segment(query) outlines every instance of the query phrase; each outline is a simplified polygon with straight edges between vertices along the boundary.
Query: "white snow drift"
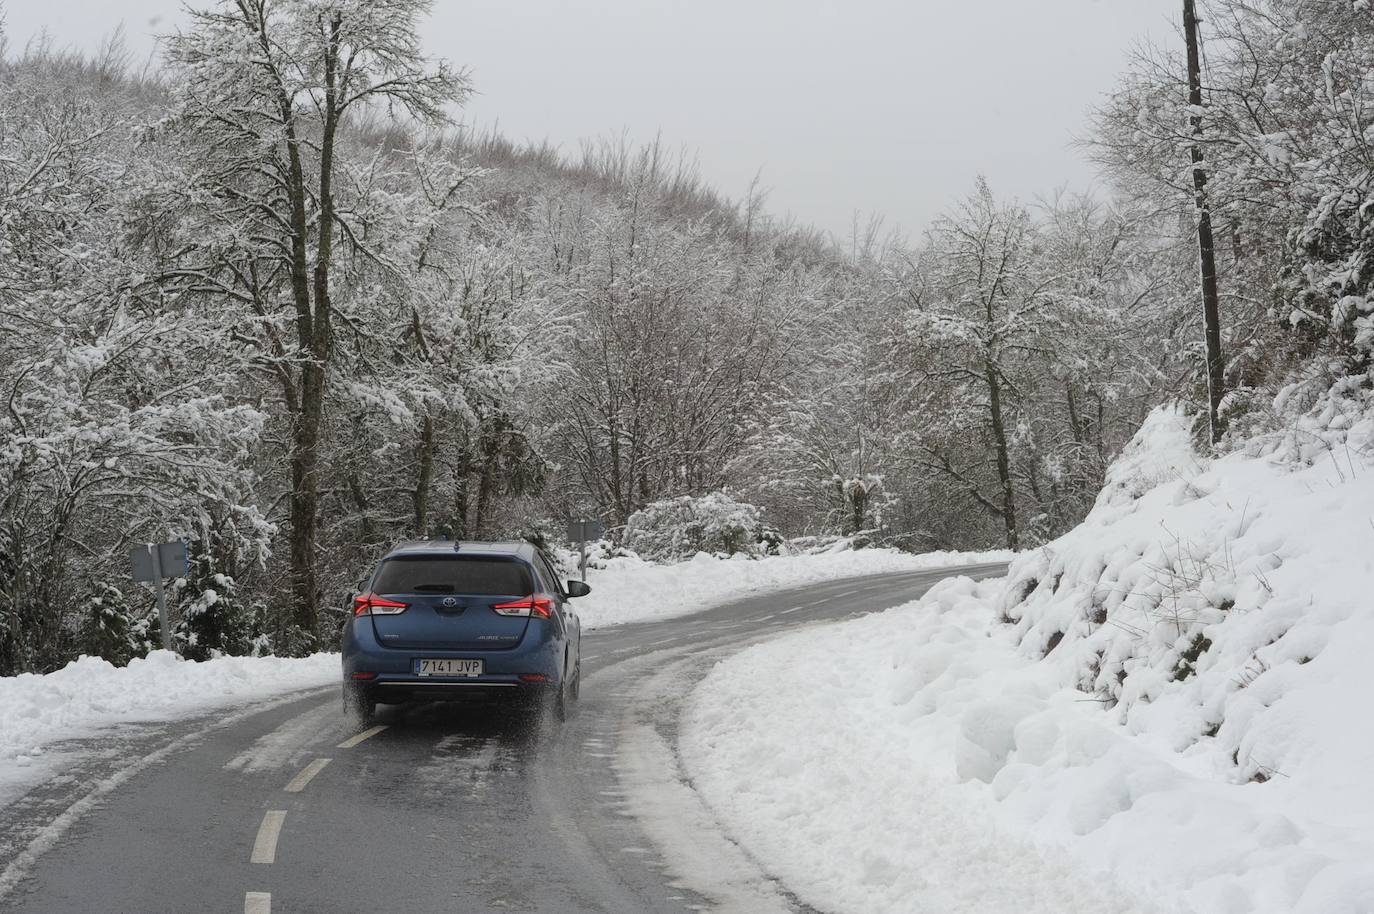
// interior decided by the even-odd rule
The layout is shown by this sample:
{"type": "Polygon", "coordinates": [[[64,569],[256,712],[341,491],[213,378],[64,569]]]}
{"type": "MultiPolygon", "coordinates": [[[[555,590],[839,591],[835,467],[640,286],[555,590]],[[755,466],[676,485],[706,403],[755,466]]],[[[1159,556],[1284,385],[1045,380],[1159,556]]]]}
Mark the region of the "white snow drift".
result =
{"type": "Polygon", "coordinates": [[[100,658],[83,657],[47,675],[24,674],[0,679],[0,768],[15,774],[37,762],[45,747],[59,740],[84,737],[113,726],[166,721],[218,709],[239,706],[285,692],[336,683],[340,675],[338,654],[317,654],[305,659],[226,657],[200,662],[184,661],[171,652],[155,651],[144,659],[135,659],[121,669],[100,658]]]}
{"type": "Polygon", "coordinates": [[[855,621],[812,629],[749,650],[719,665],[687,704],[681,749],[686,769],[730,831],[804,899],[832,911],[1112,912],[1159,909],[1226,914],[1367,914],[1374,909],[1374,736],[1367,699],[1374,646],[1374,471],[1364,461],[1374,423],[1354,418],[1344,446],[1332,448],[1319,436],[1278,456],[1256,450],[1209,462],[1192,456],[1183,417],[1166,409],[1155,413],[1119,462],[1085,524],[1043,549],[1016,559],[1006,582],[949,581],[915,604],[855,621]]]}
{"type": "Polygon", "coordinates": [[[905,572],[975,563],[1008,561],[1013,554],[1005,549],[979,553],[940,552],[910,554],[888,549],[843,550],[825,554],[721,559],[702,552],[689,561],[672,564],[655,564],[630,556],[599,560],[600,568],[589,568],[588,580],[593,592],[573,604],[587,629],[681,616],[760,593],[829,580],[873,574],[905,572]]]}

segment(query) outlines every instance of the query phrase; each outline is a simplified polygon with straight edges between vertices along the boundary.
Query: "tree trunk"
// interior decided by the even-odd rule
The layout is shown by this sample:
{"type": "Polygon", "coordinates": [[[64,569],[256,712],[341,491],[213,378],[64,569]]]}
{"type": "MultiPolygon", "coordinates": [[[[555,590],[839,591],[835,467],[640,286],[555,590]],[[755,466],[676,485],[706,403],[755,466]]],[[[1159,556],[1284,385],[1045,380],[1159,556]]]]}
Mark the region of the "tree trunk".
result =
{"type": "Polygon", "coordinates": [[[1081,447],[1084,445],[1088,426],[1088,420],[1082,416],[1078,406],[1072,383],[1065,383],[1067,409],[1069,417],[1069,424],[1075,443],[1081,447]]]}
{"type": "Polygon", "coordinates": [[[862,529],[867,510],[867,491],[862,481],[855,478],[851,487],[850,496],[851,504],[850,533],[856,534],[862,529]]]}
{"type": "Polygon", "coordinates": [[[360,521],[359,532],[363,542],[369,544],[377,542],[379,538],[370,518],[370,506],[368,501],[359,476],[356,469],[349,473],[347,483],[350,494],[359,513],[360,521]]]}
{"type": "MultiPolygon", "coordinates": [[[[1209,429],[1212,443],[1218,442],[1224,430],[1218,413],[1224,391],[1224,365],[1222,351],[1214,243],[1210,209],[1205,189],[1207,181],[1203,166],[1203,151],[1196,142],[1191,149],[1192,172],[1198,223],[1198,240],[1204,315],[1207,368],[1209,429]]],[[[1183,15],[1187,54],[1189,102],[1193,109],[1190,122],[1195,137],[1201,134],[1202,122],[1199,110],[1202,104],[1198,26],[1194,0],[1183,0],[1183,15]]]]}
{"type": "Polygon", "coordinates": [[[991,425],[996,453],[998,476],[1002,492],[1002,515],[1005,527],[1008,549],[1019,549],[1019,533],[1016,513],[1015,494],[1010,468],[1010,456],[1002,412],[1000,382],[994,365],[989,359],[985,365],[986,381],[988,385],[991,425]]]}
{"type": "Polygon", "coordinates": [[[478,537],[486,536],[486,528],[489,523],[491,504],[498,483],[499,463],[506,430],[506,425],[502,416],[498,414],[483,431],[480,441],[481,458],[473,533],[478,537]]]}
{"type": "Polygon", "coordinates": [[[415,516],[414,521],[415,535],[424,538],[428,536],[428,511],[430,488],[433,475],[434,441],[434,431],[432,418],[428,414],[423,418],[419,446],[419,466],[416,485],[413,495],[415,516]]]}
{"type": "Polygon", "coordinates": [[[318,566],[318,470],[320,435],[323,419],[328,365],[332,351],[331,310],[329,287],[334,211],[332,195],[332,166],[338,118],[337,71],[341,14],[336,12],[330,22],[330,38],[325,57],[325,115],[320,147],[320,173],[315,201],[319,208],[313,280],[313,308],[306,275],[308,225],[304,173],[301,164],[293,111],[289,100],[281,102],[290,163],[292,202],[292,282],[303,353],[301,410],[296,427],[292,465],[292,529],[291,552],[294,625],[305,643],[291,646],[301,652],[314,650],[318,642],[320,593],[318,566]]]}
{"type": "Polygon", "coordinates": [[[288,646],[289,650],[304,652],[313,650],[318,632],[319,585],[316,546],[318,534],[318,451],[323,408],[324,368],[316,362],[307,362],[302,368],[301,411],[296,425],[292,458],[291,529],[290,551],[292,596],[292,622],[306,643],[288,646]]]}
{"type": "Polygon", "coordinates": [[[451,533],[453,540],[458,541],[468,538],[468,496],[469,463],[466,453],[460,455],[453,471],[454,489],[451,533]]]}

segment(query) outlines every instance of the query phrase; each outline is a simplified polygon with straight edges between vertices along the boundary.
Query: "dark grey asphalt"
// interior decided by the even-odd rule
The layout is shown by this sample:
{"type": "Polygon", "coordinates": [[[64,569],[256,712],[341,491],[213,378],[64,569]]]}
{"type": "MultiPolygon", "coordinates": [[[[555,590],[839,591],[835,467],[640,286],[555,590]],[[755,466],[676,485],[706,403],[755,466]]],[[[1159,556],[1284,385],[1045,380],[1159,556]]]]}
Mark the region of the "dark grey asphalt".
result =
{"type": "MultiPolygon", "coordinates": [[[[341,712],[335,690],[309,692],[230,719],[204,718],[170,727],[129,730],[110,738],[57,779],[0,811],[0,874],[2,910],[51,914],[152,914],[156,912],[244,912],[246,892],[271,893],[271,912],[539,912],[545,914],[684,912],[729,908],[701,873],[671,857],[678,846],[731,845],[665,804],[661,815],[644,817],[645,778],[624,761],[627,739],[648,733],[672,746],[681,695],[717,660],[748,644],[793,628],[878,610],[909,601],[952,572],[987,578],[1006,568],[997,564],[841,580],[747,599],[684,618],[591,632],[583,640],[585,689],[572,717],[561,726],[535,723],[497,711],[437,705],[382,709],[377,722],[388,728],[350,749],[336,747],[355,732],[341,712]],[[265,810],[286,811],[274,863],[250,863],[250,854],[265,810]],[[282,788],[318,757],[331,760],[300,793],[282,788]],[[50,824],[64,814],[67,827],[53,840],[50,824]]],[[[808,911],[773,883],[785,909],[808,911]]],[[[672,789],[676,775],[670,763],[655,772],[672,789]]]]}

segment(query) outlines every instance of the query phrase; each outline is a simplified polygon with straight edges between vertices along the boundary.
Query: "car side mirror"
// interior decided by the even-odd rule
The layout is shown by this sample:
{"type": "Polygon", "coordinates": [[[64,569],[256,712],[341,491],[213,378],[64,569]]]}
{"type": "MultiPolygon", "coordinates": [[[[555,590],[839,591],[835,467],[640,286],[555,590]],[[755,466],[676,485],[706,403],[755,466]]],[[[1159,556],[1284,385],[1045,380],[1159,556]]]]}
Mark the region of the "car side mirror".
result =
{"type": "Polygon", "coordinates": [[[573,580],[566,581],[566,588],[567,594],[570,598],[586,596],[591,592],[590,586],[584,582],[573,580]]]}

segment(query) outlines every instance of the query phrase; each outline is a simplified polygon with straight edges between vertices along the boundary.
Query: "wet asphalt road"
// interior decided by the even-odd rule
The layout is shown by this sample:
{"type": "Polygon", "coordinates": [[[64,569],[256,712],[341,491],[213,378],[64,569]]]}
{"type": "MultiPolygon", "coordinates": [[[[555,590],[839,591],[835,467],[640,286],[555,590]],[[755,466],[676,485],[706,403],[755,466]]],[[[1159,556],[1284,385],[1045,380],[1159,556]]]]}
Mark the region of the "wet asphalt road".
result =
{"type": "Polygon", "coordinates": [[[809,912],[714,827],[712,816],[678,771],[674,746],[681,699],[716,661],[746,646],[795,628],[887,608],[915,598],[953,572],[989,578],[1006,567],[996,564],[841,580],[752,598],[679,619],[588,632],[583,640],[583,697],[562,726],[489,709],[440,704],[380,708],[377,731],[361,733],[344,717],[334,688],[169,727],[126,728],[84,751],[67,771],[0,811],[0,910],[49,914],[376,912],[626,912],[809,912]]]}

